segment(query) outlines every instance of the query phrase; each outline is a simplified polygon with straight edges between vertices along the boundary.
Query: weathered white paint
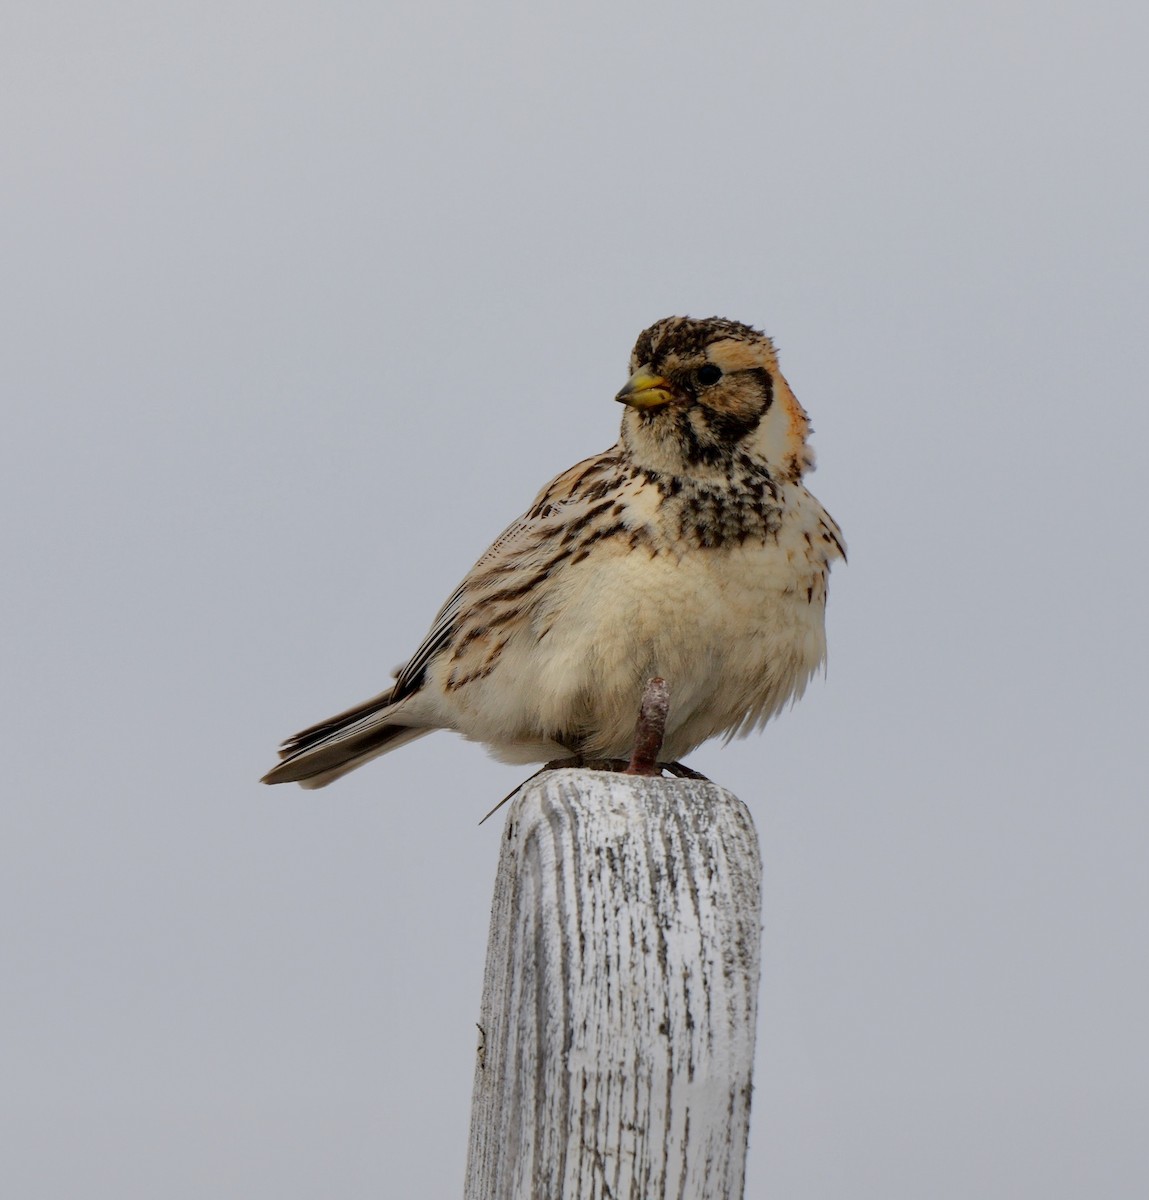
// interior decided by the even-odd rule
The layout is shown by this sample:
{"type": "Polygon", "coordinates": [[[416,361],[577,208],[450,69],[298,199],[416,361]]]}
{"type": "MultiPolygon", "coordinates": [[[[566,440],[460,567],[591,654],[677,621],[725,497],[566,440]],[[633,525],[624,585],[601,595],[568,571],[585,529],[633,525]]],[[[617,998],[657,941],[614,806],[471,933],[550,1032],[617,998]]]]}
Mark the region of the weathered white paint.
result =
{"type": "Polygon", "coordinates": [[[474,1088],[465,1200],[733,1200],[743,1194],[759,969],[761,864],[750,813],[735,796],[706,781],[633,777],[583,770],[559,770],[542,775],[515,798],[508,814],[493,903],[474,1088]]]}

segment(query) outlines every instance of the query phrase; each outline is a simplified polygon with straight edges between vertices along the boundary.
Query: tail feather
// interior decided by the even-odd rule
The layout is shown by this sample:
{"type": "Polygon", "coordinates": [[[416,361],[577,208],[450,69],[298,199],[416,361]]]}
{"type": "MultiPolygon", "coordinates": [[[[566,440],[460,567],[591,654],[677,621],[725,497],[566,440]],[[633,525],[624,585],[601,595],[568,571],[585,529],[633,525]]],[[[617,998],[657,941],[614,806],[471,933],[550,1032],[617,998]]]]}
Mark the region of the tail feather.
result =
{"type": "Polygon", "coordinates": [[[293,782],[310,789],[323,787],[374,758],[428,733],[430,729],[403,724],[399,705],[392,703],[392,692],[388,691],[364,703],[306,729],[288,739],[280,749],[281,762],[263,777],[262,782],[270,784],[293,782]]]}

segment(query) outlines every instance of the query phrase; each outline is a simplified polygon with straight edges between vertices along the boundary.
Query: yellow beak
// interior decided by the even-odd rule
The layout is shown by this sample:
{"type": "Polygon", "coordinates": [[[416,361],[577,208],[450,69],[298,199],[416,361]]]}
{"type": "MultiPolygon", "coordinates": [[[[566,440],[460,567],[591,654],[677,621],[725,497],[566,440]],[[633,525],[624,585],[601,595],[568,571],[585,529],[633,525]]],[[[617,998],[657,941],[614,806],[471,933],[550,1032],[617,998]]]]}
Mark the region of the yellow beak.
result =
{"type": "Polygon", "coordinates": [[[615,397],[617,401],[640,410],[663,406],[673,399],[672,385],[663,377],[653,374],[647,366],[642,366],[634,373],[620,392],[615,397]]]}

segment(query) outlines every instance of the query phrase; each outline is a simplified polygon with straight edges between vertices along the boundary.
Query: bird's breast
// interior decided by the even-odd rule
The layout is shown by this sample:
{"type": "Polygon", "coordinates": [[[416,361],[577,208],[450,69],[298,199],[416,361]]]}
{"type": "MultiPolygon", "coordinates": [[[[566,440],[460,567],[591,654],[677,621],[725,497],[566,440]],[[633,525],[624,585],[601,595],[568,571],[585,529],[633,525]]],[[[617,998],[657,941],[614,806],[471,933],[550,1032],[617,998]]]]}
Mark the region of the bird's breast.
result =
{"type": "Polygon", "coordinates": [[[522,662],[533,662],[542,724],[547,728],[588,730],[590,753],[613,757],[627,754],[643,683],[654,674],[667,678],[672,693],[667,742],[668,755],[677,757],[712,735],[735,728],[750,715],[753,723],[766,719],[802,687],[824,657],[825,560],[801,528],[788,529],[783,520],[775,534],[717,547],[684,545],[680,538],[663,547],[653,541],[632,545],[625,537],[565,571],[535,615],[522,662]]]}
{"type": "Polygon", "coordinates": [[[692,542],[632,511],[616,532],[595,542],[591,553],[566,557],[527,596],[515,597],[515,620],[486,626],[444,678],[457,728],[514,762],[557,756],[565,746],[598,758],[629,755],[642,687],[652,675],[667,679],[672,698],[663,757],[677,759],[709,737],[762,723],[801,690],[824,657],[825,579],[830,555],[817,534],[820,506],[806,506],[800,502],[781,507],[774,528],[714,547],[692,542]],[[484,664],[461,675],[461,664],[480,661],[474,651],[485,646],[484,664]]]}

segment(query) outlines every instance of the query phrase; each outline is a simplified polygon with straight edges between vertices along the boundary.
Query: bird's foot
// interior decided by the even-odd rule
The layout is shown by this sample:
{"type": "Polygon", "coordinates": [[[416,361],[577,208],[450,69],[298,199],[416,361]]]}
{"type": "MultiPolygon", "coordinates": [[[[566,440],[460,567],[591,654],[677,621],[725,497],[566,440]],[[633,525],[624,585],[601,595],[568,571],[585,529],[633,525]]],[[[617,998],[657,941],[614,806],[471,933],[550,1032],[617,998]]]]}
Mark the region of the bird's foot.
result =
{"type": "Polygon", "coordinates": [[[549,770],[574,767],[595,770],[602,770],[640,776],[659,777],[665,772],[675,777],[709,781],[705,776],[677,761],[659,762],[658,757],[664,737],[669,708],[669,688],[663,679],[656,677],[649,680],[644,690],[636,728],[634,746],[630,761],[617,759],[589,759],[579,754],[547,763],[541,770],[549,770]]]}
{"type": "Polygon", "coordinates": [[[676,777],[711,782],[705,775],[682,763],[677,761],[660,764],[664,770],[676,777]]]}
{"type": "Polygon", "coordinates": [[[546,765],[541,769],[548,770],[571,768],[611,772],[624,772],[628,764],[628,760],[612,758],[589,758],[577,755],[569,758],[554,760],[546,765]]]}
{"type": "Polygon", "coordinates": [[[621,773],[632,776],[661,777],[665,771],[675,777],[708,781],[705,776],[679,762],[660,762],[657,757],[662,747],[669,708],[669,688],[663,678],[655,677],[648,681],[643,694],[635,734],[634,748],[629,760],[610,758],[591,759],[577,752],[566,758],[551,760],[511,792],[482,819],[481,824],[508,802],[521,788],[545,772],[573,768],[621,773]]]}
{"type": "MultiPolygon", "coordinates": [[[[562,769],[581,769],[634,774],[638,773],[630,770],[631,760],[615,758],[585,758],[578,755],[554,760],[545,764],[536,775],[546,771],[562,769]]],[[[663,775],[711,782],[707,776],[678,761],[661,761],[653,764],[650,775],[663,775]]]]}

